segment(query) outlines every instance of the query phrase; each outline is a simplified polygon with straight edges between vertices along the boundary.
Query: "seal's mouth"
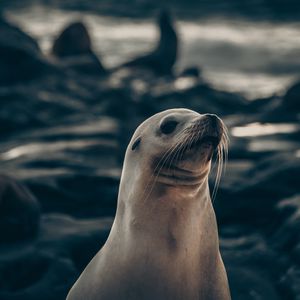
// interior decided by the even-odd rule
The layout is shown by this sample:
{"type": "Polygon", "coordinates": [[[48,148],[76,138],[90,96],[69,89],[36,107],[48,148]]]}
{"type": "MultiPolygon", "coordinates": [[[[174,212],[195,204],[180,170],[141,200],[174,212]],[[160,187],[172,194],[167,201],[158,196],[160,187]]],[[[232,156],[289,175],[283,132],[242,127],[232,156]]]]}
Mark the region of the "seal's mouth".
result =
{"type": "Polygon", "coordinates": [[[205,144],[207,146],[211,146],[215,149],[217,148],[220,142],[221,137],[210,135],[206,135],[208,136],[200,137],[192,142],[189,147],[191,149],[196,148],[205,144]]]}

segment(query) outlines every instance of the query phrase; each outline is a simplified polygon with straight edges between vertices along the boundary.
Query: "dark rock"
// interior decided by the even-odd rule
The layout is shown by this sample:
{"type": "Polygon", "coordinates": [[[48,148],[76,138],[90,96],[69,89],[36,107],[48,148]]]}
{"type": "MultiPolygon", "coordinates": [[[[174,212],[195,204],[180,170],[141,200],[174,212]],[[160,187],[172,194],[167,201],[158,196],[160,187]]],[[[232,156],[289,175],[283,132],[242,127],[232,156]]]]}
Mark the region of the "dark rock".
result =
{"type": "Polygon", "coordinates": [[[254,103],[248,106],[251,108],[256,108],[256,112],[259,112],[258,119],[263,122],[290,122],[294,121],[299,122],[300,114],[300,106],[299,102],[300,92],[300,82],[297,82],[288,88],[284,96],[280,97],[276,96],[265,99],[254,101],[254,103]]]}
{"type": "Polygon", "coordinates": [[[22,47],[26,50],[33,53],[38,54],[40,53],[40,49],[38,44],[37,41],[16,26],[10,23],[5,19],[1,16],[0,17],[0,29],[1,33],[0,37],[1,43],[8,43],[13,46],[21,48],[22,47]]]}
{"type": "Polygon", "coordinates": [[[52,125],[50,124],[57,124],[58,120],[66,120],[73,114],[83,107],[76,105],[76,99],[72,99],[72,95],[62,94],[50,92],[42,89],[37,89],[29,86],[26,88],[7,89],[0,92],[0,101],[6,108],[0,111],[0,133],[4,135],[14,132],[21,132],[21,128],[23,130],[31,128],[39,128],[52,125]]]}
{"type": "Polygon", "coordinates": [[[10,24],[3,19],[0,19],[0,85],[9,85],[17,83],[24,82],[37,78],[47,73],[55,71],[55,68],[46,61],[41,52],[36,41],[32,39],[32,38],[15,26],[10,24]]]}
{"type": "Polygon", "coordinates": [[[42,217],[41,226],[41,232],[38,246],[46,251],[50,252],[57,256],[61,255],[65,255],[72,260],[77,269],[79,274],[80,274],[89,262],[105,243],[111,228],[113,220],[112,218],[103,218],[95,219],[91,218],[87,219],[76,219],[66,215],[60,214],[47,214],[42,217]]]}
{"type": "Polygon", "coordinates": [[[300,275],[299,266],[292,265],[282,277],[280,282],[280,286],[282,291],[283,297],[282,299],[290,299],[299,300],[300,298],[300,275]]]}
{"type": "Polygon", "coordinates": [[[296,195],[285,199],[283,199],[277,204],[276,209],[277,214],[276,219],[276,226],[274,232],[270,238],[270,243],[272,243],[273,248],[279,249],[281,252],[289,251],[291,255],[295,260],[300,262],[300,256],[297,250],[293,251],[295,249],[299,246],[300,234],[298,229],[300,226],[300,195],[296,195]]]}
{"type": "Polygon", "coordinates": [[[220,241],[222,254],[227,271],[231,291],[232,299],[281,299],[278,292],[277,282],[279,281],[285,265],[286,261],[268,246],[263,236],[259,234],[249,226],[245,227],[238,224],[234,225],[224,226],[220,241]]]}
{"type": "Polygon", "coordinates": [[[275,199],[279,200],[279,199],[293,195],[298,192],[299,188],[297,179],[300,175],[300,157],[294,152],[288,152],[286,153],[278,154],[268,157],[264,159],[260,162],[256,164],[253,170],[249,172],[249,179],[245,186],[241,186],[237,188],[241,193],[243,189],[246,194],[251,185],[258,195],[260,195],[259,199],[264,199],[265,196],[275,199]],[[245,189],[246,185],[248,188],[245,189]]]}
{"type": "Polygon", "coordinates": [[[61,66],[67,70],[91,76],[102,76],[107,73],[97,56],[93,53],[91,53],[87,55],[82,55],[78,57],[74,57],[74,56],[68,58],[64,58],[62,61],[61,66]]]}
{"type": "Polygon", "coordinates": [[[248,108],[248,113],[254,113],[256,114],[261,112],[266,113],[270,111],[273,111],[281,102],[281,97],[277,96],[271,96],[271,97],[255,99],[255,100],[249,102],[247,106],[248,108]]]}
{"type": "Polygon", "coordinates": [[[157,75],[172,75],[173,67],[176,61],[177,57],[178,43],[177,34],[175,29],[170,15],[168,11],[165,10],[160,13],[158,20],[158,25],[160,32],[160,38],[156,47],[153,51],[148,54],[138,57],[130,61],[123,64],[122,67],[132,67],[137,68],[148,69],[152,71],[157,75]]]}
{"type": "Polygon", "coordinates": [[[289,88],[283,98],[283,105],[287,111],[288,111],[292,113],[296,113],[300,114],[300,100],[299,102],[300,94],[300,82],[297,82],[289,88]]]}
{"type": "Polygon", "coordinates": [[[190,77],[201,78],[201,73],[202,73],[199,67],[189,67],[185,69],[184,69],[179,76],[186,77],[190,77]]]}
{"type": "Polygon", "coordinates": [[[39,228],[40,216],[40,207],[38,202],[32,194],[28,190],[28,189],[11,178],[2,175],[0,178],[0,242],[11,242],[32,238],[37,234],[39,228]]]}
{"type": "Polygon", "coordinates": [[[248,266],[246,268],[245,266],[240,268],[227,268],[232,299],[237,300],[243,299],[244,300],[251,300],[272,299],[277,300],[281,299],[278,295],[278,293],[271,279],[267,278],[262,274],[255,269],[248,266]]]}
{"type": "Polygon", "coordinates": [[[236,94],[231,93],[227,92],[219,91],[207,84],[202,82],[195,82],[197,83],[185,89],[168,89],[162,93],[153,96],[156,106],[158,106],[160,110],[177,107],[184,107],[192,109],[201,113],[210,112],[216,113],[221,117],[228,114],[231,114],[246,111],[246,101],[243,97],[236,94]]]}
{"type": "Polygon", "coordinates": [[[217,201],[215,207],[221,223],[226,220],[231,221],[235,220],[242,223],[261,224],[265,224],[265,229],[269,229],[277,225],[272,223],[276,221],[276,206],[282,198],[288,197],[295,194],[299,191],[299,187],[298,179],[300,175],[300,158],[294,153],[290,153],[274,155],[262,160],[261,163],[257,162],[252,169],[245,173],[235,184],[231,184],[230,190],[223,189],[221,187],[218,195],[219,201],[217,201]]]}
{"type": "Polygon", "coordinates": [[[5,247],[1,244],[0,251],[0,300],[19,300],[46,299],[50,300],[65,299],[70,288],[91,259],[99,250],[105,242],[108,236],[113,221],[111,218],[99,219],[84,219],[78,220],[62,214],[51,214],[42,216],[39,235],[34,243],[25,244],[19,243],[14,246],[10,244],[5,247]]]}
{"type": "Polygon", "coordinates": [[[32,192],[39,198],[44,211],[49,212],[62,212],[71,214],[77,216],[87,216],[112,215],[115,213],[118,189],[119,181],[119,177],[105,175],[85,174],[69,175],[58,177],[51,182],[49,178],[45,180],[40,180],[36,179],[27,181],[27,184],[32,192]]]}
{"type": "Polygon", "coordinates": [[[69,289],[77,277],[77,273],[71,260],[64,258],[54,256],[48,253],[47,253],[33,249],[32,250],[1,261],[0,274],[0,296],[1,300],[33,300],[44,299],[48,300],[61,299],[65,299],[69,289]]]}

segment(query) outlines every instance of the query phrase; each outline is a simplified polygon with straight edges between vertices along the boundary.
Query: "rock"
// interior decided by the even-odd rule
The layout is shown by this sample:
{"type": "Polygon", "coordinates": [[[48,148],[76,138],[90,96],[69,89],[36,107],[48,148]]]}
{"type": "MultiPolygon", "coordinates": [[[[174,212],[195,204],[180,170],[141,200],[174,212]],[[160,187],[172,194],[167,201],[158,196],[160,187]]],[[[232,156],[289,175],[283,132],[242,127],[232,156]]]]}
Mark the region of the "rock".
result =
{"type": "Polygon", "coordinates": [[[239,224],[235,226],[232,225],[223,227],[223,233],[220,240],[221,244],[221,251],[227,271],[231,291],[232,299],[247,299],[251,300],[272,299],[281,299],[278,294],[277,283],[281,276],[282,266],[285,262],[278,254],[269,247],[262,235],[255,232],[249,227],[244,227],[239,224]]]}
{"type": "Polygon", "coordinates": [[[295,249],[299,246],[300,232],[299,234],[300,220],[300,196],[299,194],[282,200],[277,204],[276,209],[276,219],[272,236],[270,238],[270,242],[274,248],[279,249],[284,252],[288,250],[291,255],[295,260],[300,262],[300,256],[297,250],[293,251],[295,249]]]}
{"type": "Polygon", "coordinates": [[[289,299],[300,300],[300,275],[299,266],[292,265],[282,277],[280,282],[280,286],[283,292],[282,293],[283,298],[281,299],[289,299]]]}
{"type": "Polygon", "coordinates": [[[82,55],[78,57],[74,57],[64,58],[60,65],[67,70],[82,74],[85,74],[91,76],[102,76],[106,74],[107,73],[97,56],[93,53],[91,53],[87,55],[82,55]]]}
{"type": "Polygon", "coordinates": [[[276,206],[282,198],[288,197],[297,193],[299,189],[298,179],[300,175],[300,158],[294,153],[289,152],[284,154],[278,154],[270,156],[255,164],[253,168],[244,174],[235,184],[231,184],[230,190],[220,188],[217,201],[215,207],[221,222],[237,220],[242,223],[257,224],[263,224],[269,228],[272,224],[271,220],[276,216],[276,206]]]}
{"type": "Polygon", "coordinates": [[[32,238],[36,235],[39,229],[40,215],[40,205],[33,195],[28,190],[28,189],[11,178],[1,175],[0,178],[0,242],[11,242],[32,238]]]}
{"type": "Polygon", "coordinates": [[[300,114],[300,100],[299,102],[300,94],[300,82],[296,82],[298,83],[293,84],[287,91],[283,98],[283,105],[287,111],[292,113],[296,113],[300,114]]]}
{"type": "Polygon", "coordinates": [[[86,26],[83,22],[78,21],[70,24],[61,32],[54,42],[51,53],[56,57],[62,60],[62,66],[70,70],[91,75],[103,75],[107,73],[105,69],[99,59],[95,54],[92,49],[92,44],[90,36],[86,26]]]}
{"type": "Polygon", "coordinates": [[[0,275],[0,296],[1,300],[37,300],[42,298],[47,300],[64,299],[66,296],[70,287],[76,279],[77,273],[72,261],[68,259],[54,256],[49,253],[42,252],[35,249],[32,249],[27,252],[8,258],[1,260],[0,275]]]}
{"type": "Polygon", "coordinates": [[[65,121],[75,113],[82,109],[76,102],[80,102],[72,98],[72,94],[70,95],[66,94],[49,92],[43,88],[37,89],[28,85],[27,88],[19,88],[3,89],[0,93],[0,100],[5,109],[0,110],[0,133],[3,135],[15,132],[19,133],[26,129],[33,128],[39,128],[56,124],[59,121],[66,120],[65,121]]]}
{"type": "Polygon", "coordinates": [[[168,11],[164,10],[159,14],[158,21],[158,25],[160,33],[160,38],[156,47],[153,51],[148,54],[143,55],[123,64],[121,67],[132,67],[136,68],[149,69],[157,75],[171,75],[173,71],[173,67],[176,62],[177,56],[178,45],[178,41],[177,34],[175,29],[170,15],[168,11]]]}
{"type": "Polygon", "coordinates": [[[290,86],[287,90],[284,96],[280,97],[279,96],[275,96],[265,99],[254,101],[254,104],[248,106],[251,108],[257,108],[257,112],[259,112],[258,117],[257,115],[256,120],[258,119],[262,122],[290,122],[294,121],[299,122],[300,116],[300,106],[299,102],[300,92],[300,82],[297,82],[290,86]]]}
{"type": "Polygon", "coordinates": [[[63,254],[72,260],[79,274],[80,274],[89,262],[104,244],[108,236],[113,222],[113,218],[102,218],[76,219],[64,214],[47,214],[42,217],[41,224],[41,232],[39,242],[38,244],[39,248],[52,253],[53,255],[58,256],[63,254]]]}
{"type": "Polygon", "coordinates": [[[251,185],[253,192],[261,197],[258,198],[262,199],[266,196],[277,200],[294,194],[298,192],[298,179],[300,175],[300,157],[294,152],[286,152],[288,153],[276,154],[268,157],[257,163],[254,167],[254,169],[249,172],[249,178],[247,181],[245,186],[238,187],[237,189],[246,194],[251,185]]]}
{"type": "Polygon", "coordinates": [[[40,49],[38,44],[37,41],[23,31],[21,29],[7,21],[6,19],[1,16],[0,17],[0,33],[1,31],[0,39],[2,44],[7,43],[11,45],[19,48],[23,47],[24,49],[28,51],[36,54],[40,54],[40,49]]]}
{"type": "Polygon", "coordinates": [[[106,174],[83,174],[83,172],[79,172],[78,174],[67,174],[63,176],[56,176],[57,178],[50,180],[47,178],[28,180],[27,184],[33,193],[40,199],[43,210],[47,212],[62,212],[71,214],[75,216],[94,216],[113,215],[115,212],[117,197],[119,182],[119,176],[110,176],[106,174]]]}
{"type": "Polygon", "coordinates": [[[185,69],[181,72],[179,76],[186,77],[190,77],[201,78],[201,73],[202,73],[200,68],[196,66],[191,66],[193,67],[189,67],[185,69]]]}
{"type": "MultiPolygon", "coordinates": [[[[161,110],[176,107],[184,107],[192,109],[201,113],[208,112],[213,112],[217,114],[221,117],[228,114],[242,112],[246,110],[246,100],[242,97],[236,94],[216,90],[207,83],[199,82],[185,89],[181,89],[176,88],[176,81],[175,83],[175,87],[164,90],[159,94],[153,96],[156,106],[161,110]]],[[[194,81],[194,78],[187,78],[193,81],[194,81]]]]}
{"type": "Polygon", "coordinates": [[[247,266],[248,267],[234,268],[227,268],[227,272],[229,279],[231,294],[233,300],[241,300],[239,299],[248,300],[253,300],[272,299],[277,300],[281,299],[278,295],[277,291],[273,284],[271,279],[267,278],[257,270],[247,266]]]}
{"type": "Polygon", "coordinates": [[[35,79],[50,72],[56,71],[54,67],[50,63],[46,61],[41,52],[36,41],[18,28],[16,26],[12,25],[5,20],[0,18],[0,85],[10,85],[35,79]]]}
{"type": "Polygon", "coordinates": [[[0,300],[33,300],[43,299],[52,300],[65,299],[70,288],[91,259],[95,255],[105,242],[108,236],[113,220],[112,218],[96,219],[75,219],[63,214],[45,214],[41,220],[41,228],[37,240],[33,243],[19,243],[15,245],[8,244],[5,248],[2,243],[0,246],[0,300]]]}

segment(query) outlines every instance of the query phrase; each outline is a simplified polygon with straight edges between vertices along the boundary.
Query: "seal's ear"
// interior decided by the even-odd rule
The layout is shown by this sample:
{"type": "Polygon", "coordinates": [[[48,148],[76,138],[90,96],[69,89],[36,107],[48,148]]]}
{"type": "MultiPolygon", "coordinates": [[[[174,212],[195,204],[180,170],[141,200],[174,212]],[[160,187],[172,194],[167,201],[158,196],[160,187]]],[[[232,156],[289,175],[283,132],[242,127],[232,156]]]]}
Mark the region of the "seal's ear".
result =
{"type": "Polygon", "coordinates": [[[141,137],[138,137],[134,142],[131,149],[132,149],[133,152],[138,146],[139,146],[141,141],[141,137]]]}

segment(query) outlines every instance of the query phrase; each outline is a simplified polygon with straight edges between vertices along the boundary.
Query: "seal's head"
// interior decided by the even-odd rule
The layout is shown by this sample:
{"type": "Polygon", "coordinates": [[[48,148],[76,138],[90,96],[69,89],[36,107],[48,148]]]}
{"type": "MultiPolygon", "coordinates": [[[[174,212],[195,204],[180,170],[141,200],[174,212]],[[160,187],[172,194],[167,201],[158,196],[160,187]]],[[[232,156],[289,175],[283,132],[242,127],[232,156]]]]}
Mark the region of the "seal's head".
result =
{"type": "Polygon", "coordinates": [[[216,184],[218,182],[222,164],[222,159],[227,148],[227,137],[226,128],[221,119],[215,115],[211,114],[200,114],[194,111],[186,109],[170,109],[157,114],[148,119],[137,128],[127,149],[124,166],[127,178],[138,178],[140,182],[139,186],[143,186],[146,192],[155,185],[161,185],[168,187],[197,188],[208,178],[213,154],[216,150],[219,160],[216,184]]]}

